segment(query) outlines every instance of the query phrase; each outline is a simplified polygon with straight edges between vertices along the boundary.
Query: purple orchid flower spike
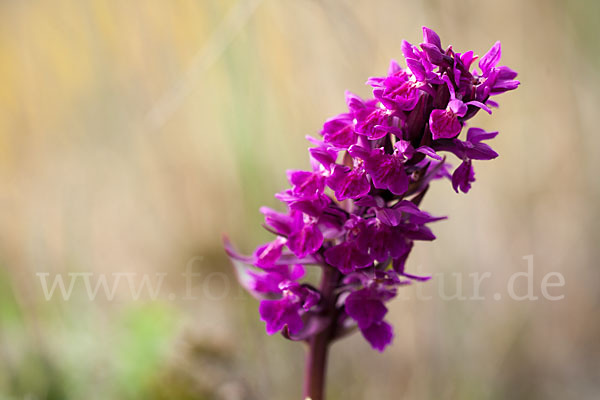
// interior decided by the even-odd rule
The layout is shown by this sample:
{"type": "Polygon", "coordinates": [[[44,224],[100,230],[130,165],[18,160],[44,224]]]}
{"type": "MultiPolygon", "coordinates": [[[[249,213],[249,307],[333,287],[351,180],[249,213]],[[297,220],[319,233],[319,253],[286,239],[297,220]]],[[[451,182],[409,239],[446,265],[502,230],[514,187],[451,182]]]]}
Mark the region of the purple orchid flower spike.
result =
{"type": "Polygon", "coordinates": [[[394,298],[402,285],[427,281],[430,277],[412,274],[407,268],[407,261],[416,241],[433,241],[436,237],[428,225],[446,217],[435,217],[421,209],[420,205],[430,186],[435,180],[449,180],[455,191],[467,193],[475,180],[473,160],[491,160],[499,156],[488,144],[498,133],[470,126],[464,138],[460,136],[465,124],[482,109],[491,114],[490,108],[499,105],[491,97],[518,88],[517,72],[500,65],[501,47],[499,41],[479,60],[473,51],[455,52],[451,45],[444,50],[439,34],[423,26],[423,42],[417,47],[403,40],[401,47],[405,68],[395,61],[391,62],[386,76],[368,78],[367,84],[372,87],[373,98],[363,99],[346,91],[347,110],[325,122],[320,132],[321,138],[307,137],[313,147],[309,149],[311,169],[288,171],[289,188],[277,194],[276,198],[285,204],[285,212],[260,208],[265,217],[264,227],[276,236],[273,240],[260,246],[249,256],[240,255],[227,240],[224,248],[234,264],[240,284],[260,301],[259,314],[269,335],[279,332],[288,340],[308,342],[308,349],[304,398],[324,400],[324,377],[326,354],[331,343],[358,329],[372,348],[382,351],[392,344],[394,335],[386,304],[394,298]],[[319,270],[322,279],[317,289],[303,281],[309,269],[319,270]],[[455,156],[460,162],[451,174],[446,156],[455,156]]]}

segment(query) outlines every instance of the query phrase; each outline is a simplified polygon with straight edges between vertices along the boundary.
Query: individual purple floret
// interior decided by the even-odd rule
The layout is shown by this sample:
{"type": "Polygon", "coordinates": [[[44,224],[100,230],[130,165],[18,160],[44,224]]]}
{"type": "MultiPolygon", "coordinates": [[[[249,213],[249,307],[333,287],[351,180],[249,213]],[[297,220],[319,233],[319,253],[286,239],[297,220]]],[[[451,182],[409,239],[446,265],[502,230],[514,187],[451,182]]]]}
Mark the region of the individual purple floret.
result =
{"type": "Polygon", "coordinates": [[[318,303],[320,295],[316,291],[289,280],[284,280],[278,286],[282,298],[274,300],[263,300],[260,305],[259,310],[261,318],[266,324],[266,330],[269,335],[279,332],[283,327],[287,327],[289,334],[297,334],[303,327],[303,322],[301,316],[301,310],[307,311],[318,303]]]}
{"type": "Polygon", "coordinates": [[[314,379],[315,371],[324,368],[324,353],[330,343],[355,329],[359,330],[373,348],[382,351],[392,342],[394,335],[392,325],[385,320],[388,310],[385,304],[396,296],[399,286],[429,279],[406,272],[406,261],[416,241],[431,241],[436,238],[427,224],[441,220],[418,208],[432,181],[449,179],[455,191],[467,193],[475,180],[473,160],[494,160],[498,155],[486,142],[499,134],[471,126],[462,139],[463,126],[482,109],[488,113],[498,105],[491,97],[517,88],[516,72],[505,66],[498,66],[502,50],[499,41],[474,66],[478,58],[472,51],[457,54],[450,45],[445,50],[438,35],[431,29],[423,27],[423,42],[417,47],[403,40],[401,48],[406,68],[392,60],[386,76],[369,78],[367,84],[373,88],[373,98],[363,99],[349,92],[345,94],[348,110],[326,121],[321,131],[322,139],[308,138],[314,147],[310,148],[311,170],[287,171],[291,187],[275,196],[286,205],[285,213],[263,208],[266,228],[277,236],[274,240],[258,247],[252,256],[242,256],[226,244],[227,253],[235,261],[239,278],[246,289],[261,300],[259,311],[269,335],[280,331],[288,339],[309,342],[306,396],[315,400],[322,399],[322,382],[314,379]],[[320,269],[322,278],[319,289],[300,281],[308,268],[320,269]],[[460,163],[451,173],[446,158],[449,154],[457,157],[460,163]]]}

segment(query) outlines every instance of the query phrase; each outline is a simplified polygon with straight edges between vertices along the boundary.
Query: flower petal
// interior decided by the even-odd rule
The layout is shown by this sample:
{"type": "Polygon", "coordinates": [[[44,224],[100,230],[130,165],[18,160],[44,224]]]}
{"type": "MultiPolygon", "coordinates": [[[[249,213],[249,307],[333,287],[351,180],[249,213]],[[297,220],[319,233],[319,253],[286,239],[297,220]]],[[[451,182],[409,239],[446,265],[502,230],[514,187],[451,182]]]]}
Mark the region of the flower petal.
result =
{"type": "Polygon", "coordinates": [[[392,326],[384,321],[382,321],[371,325],[367,328],[361,331],[366,340],[370,343],[373,348],[381,352],[383,352],[388,345],[392,343],[394,335],[392,326]]]}

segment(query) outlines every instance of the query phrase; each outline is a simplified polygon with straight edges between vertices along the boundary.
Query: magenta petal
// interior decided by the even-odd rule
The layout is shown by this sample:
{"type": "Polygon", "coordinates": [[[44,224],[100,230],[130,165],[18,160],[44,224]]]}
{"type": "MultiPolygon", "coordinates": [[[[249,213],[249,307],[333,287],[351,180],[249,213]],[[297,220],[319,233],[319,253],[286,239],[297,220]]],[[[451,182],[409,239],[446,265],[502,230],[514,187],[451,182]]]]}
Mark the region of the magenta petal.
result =
{"type": "Polygon", "coordinates": [[[390,226],[396,226],[400,223],[402,215],[402,211],[397,209],[389,208],[378,208],[375,212],[377,218],[383,223],[390,226]]]}
{"type": "Polygon", "coordinates": [[[335,165],[332,175],[327,180],[327,185],[334,190],[336,198],[340,201],[349,198],[354,199],[362,197],[369,192],[370,186],[363,170],[359,169],[351,169],[348,167],[339,165],[335,165]]]}
{"type": "Polygon", "coordinates": [[[255,257],[245,256],[240,253],[236,250],[234,248],[228,237],[224,236],[223,239],[224,247],[227,254],[232,260],[236,260],[248,265],[254,264],[255,260],[255,257]]]}
{"type": "Polygon", "coordinates": [[[276,261],[281,257],[282,249],[286,242],[286,239],[282,237],[277,237],[276,239],[268,243],[257,248],[254,254],[256,260],[255,264],[259,267],[264,268],[269,267],[274,265],[276,261]]]}
{"type": "MultiPolygon", "coordinates": [[[[424,68],[421,60],[409,59],[407,59],[406,62],[408,67],[418,81],[425,81],[426,77],[426,72],[425,68],[424,68]]],[[[409,111],[407,110],[412,110],[416,105],[416,101],[414,102],[415,104],[411,108],[405,110],[409,111]]],[[[418,101],[418,97],[416,97],[417,102],[418,101]]]]}
{"type": "Polygon", "coordinates": [[[306,291],[304,298],[303,309],[307,311],[314,306],[317,305],[321,298],[321,297],[320,293],[310,289],[308,289],[305,287],[303,288],[307,290],[306,291]]]}
{"type": "Polygon", "coordinates": [[[325,122],[321,134],[322,134],[325,142],[336,148],[345,149],[356,143],[357,136],[354,130],[351,114],[341,114],[325,122]]]}
{"type": "Polygon", "coordinates": [[[349,91],[345,92],[346,103],[350,111],[354,113],[360,110],[365,108],[365,103],[360,97],[349,91]]]}
{"type": "Polygon", "coordinates": [[[478,101],[469,101],[469,102],[465,104],[470,105],[472,105],[482,109],[488,113],[489,114],[493,113],[492,112],[492,111],[489,107],[482,103],[478,101]]]}
{"type": "Polygon", "coordinates": [[[404,165],[400,156],[396,154],[392,155],[384,153],[382,149],[376,149],[365,158],[365,167],[371,176],[374,186],[379,189],[387,189],[396,195],[400,195],[407,191],[409,183],[409,179],[404,169],[404,165]]]}
{"type": "Polygon", "coordinates": [[[278,212],[267,207],[261,207],[260,211],[265,217],[265,225],[272,229],[272,230],[278,234],[285,236],[289,235],[292,229],[293,219],[290,215],[278,212]]]}
{"type": "Polygon", "coordinates": [[[484,75],[486,75],[492,68],[496,66],[499,61],[501,57],[501,44],[498,40],[482,58],[479,61],[478,65],[484,75]]]}
{"type": "Polygon", "coordinates": [[[455,190],[458,194],[459,190],[466,194],[471,188],[471,183],[475,181],[474,172],[470,161],[466,162],[463,162],[457,167],[452,176],[452,185],[455,190]]]}
{"type": "Polygon", "coordinates": [[[477,57],[475,56],[473,51],[467,51],[460,56],[460,58],[466,69],[469,70],[472,63],[477,57]]]}
{"type": "Polygon", "coordinates": [[[501,66],[497,68],[498,74],[498,79],[503,81],[508,80],[512,80],[517,77],[518,73],[510,68],[506,66],[501,66]]]}
{"type": "Polygon", "coordinates": [[[408,141],[402,140],[398,140],[394,146],[399,152],[399,153],[403,155],[407,158],[411,158],[412,157],[414,153],[414,149],[410,142],[408,141]]]}
{"type": "Polygon", "coordinates": [[[402,69],[396,60],[391,60],[388,69],[388,75],[394,75],[401,71],[402,71],[402,69]]]}
{"type": "MultiPolygon", "coordinates": [[[[462,101],[455,99],[450,101],[448,105],[448,109],[453,112],[456,116],[461,117],[463,117],[466,113],[468,109],[468,107],[462,101]]],[[[474,103],[476,102],[472,102],[470,103],[474,103]]]]}
{"type": "Polygon", "coordinates": [[[405,40],[403,40],[401,44],[401,50],[403,54],[406,59],[416,59],[418,60],[420,58],[418,53],[416,50],[415,46],[405,40]]]}
{"type": "Polygon", "coordinates": [[[313,254],[320,248],[323,241],[323,236],[317,225],[312,223],[306,224],[300,229],[291,234],[288,239],[288,248],[300,259],[308,255],[313,254]]]}
{"type": "Polygon", "coordinates": [[[267,334],[271,335],[279,331],[284,325],[280,322],[280,300],[262,300],[259,306],[259,313],[262,321],[266,321],[266,328],[267,334]]]}
{"type": "Polygon", "coordinates": [[[468,129],[467,134],[467,141],[473,143],[473,144],[478,143],[484,140],[494,139],[498,135],[498,131],[492,132],[487,132],[481,128],[473,127],[468,129]]]}
{"type": "Polygon", "coordinates": [[[440,38],[436,32],[431,29],[427,27],[423,26],[422,28],[423,34],[423,38],[424,42],[430,44],[434,45],[440,50],[442,50],[442,47],[440,38]]]}
{"type": "Polygon", "coordinates": [[[385,321],[381,321],[371,325],[367,328],[361,331],[366,340],[370,343],[373,348],[381,352],[383,352],[388,345],[392,343],[394,335],[392,326],[385,321]]]}
{"type": "Polygon", "coordinates": [[[452,138],[458,135],[462,128],[461,124],[453,113],[445,110],[436,109],[432,111],[429,119],[430,129],[432,133],[432,139],[434,140],[446,138],[452,138]]]}
{"type": "Polygon", "coordinates": [[[443,159],[442,156],[438,155],[431,147],[426,146],[422,146],[420,147],[415,150],[430,157],[440,161],[443,159]]]}
{"type": "Polygon", "coordinates": [[[309,148],[309,152],[312,158],[326,168],[329,169],[331,165],[335,163],[337,156],[338,152],[334,149],[325,147],[317,147],[313,148],[309,148]]]}
{"type": "Polygon", "coordinates": [[[288,170],[287,173],[289,182],[291,183],[293,187],[292,191],[294,195],[310,198],[315,196],[323,192],[325,185],[325,177],[321,174],[317,172],[294,170],[288,170]]]}
{"type": "Polygon", "coordinates": [[[244,271],[238,271],[238,276],[244,279],[245,287],[250,287],[250,291],[255,295],[258,293],[265,294],[279,294],[283,291],[279,287],[281,283],[290,279],[295,279],[291,276],[290,267],[287,265],[272,266],[268,272],[259,272],[248,268],[244,271]],[[244,273],[246,276],[240,276],[240,273],[244,273]]]}
{"type": "Polygon", "coordinates": [[[298,307],[287,299],[285,298],[278,300],[262,300],[259,307],[259,311],[262,321],[266,322],[266,330],[267,334],[271,335],[281,330],[286,324],[290,333],[294,334],[299,332],[303,328],[303,323],[298,311],[298,307]]]}
{"type": "Polygon", "coordinates": [[[358,268],[364,268],[368,266],[373,262],[369,255],[360,251],[353,242],[344,242],[326,250],[324,254],[326,262],[330,265],[339,269],[341,273],[348,274],[358,268]]]}
{"type": "Polygon", "coordinates": [[[409,185],[409,179],[404,170],[404,167],[400,167],[394,171],[389,176],[387,187],[392,193],[396,195],[400,195],[404,194],[407,190],[409,185]]]}
{"type": "Polygon", "coordinates": [[[427,56],[427,57],[432,64],[439,65],[444,61],[444,56],[443,54],[438,47],[432,44],[424,43],[421,46],[421,47],[427,56]]]}
{"type": "Polygon", "coordinates": [[[367,136],[369,139],[373,140],[381,138],[387,134],[387,130],[380,127],[388,127],[393,130],[393,128],[398,128],[400,122],[397,117],[395,117],[386,110],[380,108],[376,108],[367,115],[359,117],[355,128],[357,133],[367,136]]]}
{"type": "Polygon", "coordinates": [[[342,273],[349,273],[354,271],[354,267],[350,261],[350,255],[351,251],[347,243],[342,243],[326,250],[324,254],[326,262],[330,265],[335,267],[339,269],[342,273]]]}
{"type": "Polygon", "coordinates": [[[499,108],[499,104],[496,101],[489,99],[487,100],[486,101],[486,105],[488,105],[490,107],[499,108]]]}
{"type": "Polygon", "coordinates": [[[498,155],[498,153],[494,151],[491,147],[484,143],[476,143],[473,147],[465,150],[465,153],[467,157],[473,160],[490,160],[496,158],[498,155]]]}
{"type": "Polygon", "coordinates": [[[429,276],[421,276],[410,274],[405,272],[405,266],[406,260],[410,252],[411,245],[408,250],[404,254],[397,258],[393,260],[393,267],[396,272],[400,275],[413,280],[420,281],[426,281],[432,278],[429,276]]]}
{"type": "Polygon", "coordinates": [[[345,301],[345,310],[349,316],[356,320],[360,329],[366,329],[371,325],[382,320],[385,316],[388,310],[380,299],[375,296],[375,293],[368,289],[361,289],[350,294],[345,301]]]}
{"type": "Polygon", "coordinates": [[[291,268],[289,279],[294,281],[300,279],[304,276],[305,272],[304,266],[301,264],[296,264],[291,268]]]}

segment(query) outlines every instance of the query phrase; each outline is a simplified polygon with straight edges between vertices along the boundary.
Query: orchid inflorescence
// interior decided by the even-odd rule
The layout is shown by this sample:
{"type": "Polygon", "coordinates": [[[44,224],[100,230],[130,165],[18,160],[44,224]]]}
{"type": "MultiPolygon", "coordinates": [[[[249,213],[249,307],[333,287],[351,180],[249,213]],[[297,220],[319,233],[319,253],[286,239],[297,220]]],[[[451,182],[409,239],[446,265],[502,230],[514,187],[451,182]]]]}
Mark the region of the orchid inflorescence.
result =
{"type": "Polygon", "coordinates": [[[471,68],[478,57],[471,51],[457,54],[451,46],[443,48],[439,37],[433,30],[423,27],[423,42],[417,47],[403,40],[402,47],[407,69],[392,61],[386,76],[369,78],[367,82],[373,89],[373,98],[365,99],[346,92],[347,111],[326,121],[321,132],[322,139],[307,138],[315,146],[309,149],[312,169],[287,171],[291,187],[275,196],[288,206],[285,213],[262,207],[266,229],[277,236],[274,240],[258,247],[252,256],[241,256],[226,242],[227,252],[235,262],[240,279],[245,288],[261,300],[259,311],[268,335],[281,331],[287,339],[308,341],[327,330],[329,342],[357,328],[374,349],[381,351],[393,340],[393,327],[384,319],[388,310],[384,304],[395,297],[399,286],[429,278],[406,273],[405,264],[415,240],[430,241],[436,238],[427,224],[441,219],[418,208],[432,181],[448,178],[456,192],[468,192],[475,181],[472,160],[491,160],[499,155],[485,142],[498,134],[470,126],[464,139],[458,139],[466,123],[481,110],[491,113],[491,108],[499,106],[491,97],[517,88],[516,72],[505,66],[497,66],[502,53],[499,41],[477,62],[478,68],[471,68]],[[307,265],[323,269],[320,288],[301,282],[307,265]],[[445,153],[455,154],[461,163],[451,172],[445,153]]]}

